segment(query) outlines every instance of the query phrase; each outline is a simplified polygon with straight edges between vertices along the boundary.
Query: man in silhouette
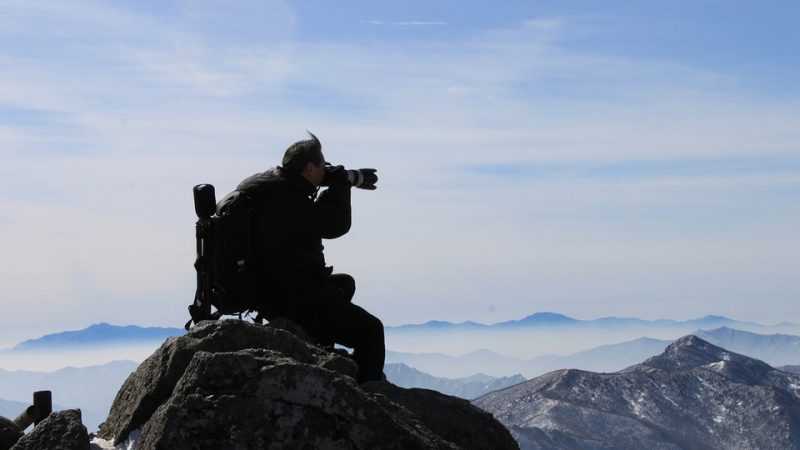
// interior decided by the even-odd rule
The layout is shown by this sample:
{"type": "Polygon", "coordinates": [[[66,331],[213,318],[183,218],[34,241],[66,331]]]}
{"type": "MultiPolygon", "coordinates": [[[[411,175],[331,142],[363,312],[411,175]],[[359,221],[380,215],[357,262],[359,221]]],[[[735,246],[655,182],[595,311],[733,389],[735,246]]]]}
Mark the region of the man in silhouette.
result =
{"type": "Polygon", "coordinates": [[[341,166],[326,165],[319,140],[309,132],[311,139],[295,142],[286,150],[281,165],[249,177],[240,183],[237,189],[248,193],[253,200],[255,213],[253,234],[254,252],[258,276],[258,298],[264,299],[260,312],[268,319],[285,316],[299,324],[324,345],[340,344],[354,349],[353,356],[359,367],[358,382],[382,379],[385,354],[383,325],[379,319],[351,302],[355,289],[355,280],[348,274],[332,274],[333,267],[326,266],[321,239],[335,239],[347,233],[351,225],[351,186],[374,190],[377,179],[374,169],[346,170],[341,166]],[[328,187],[318,195],[320,186],[328,187]]]}

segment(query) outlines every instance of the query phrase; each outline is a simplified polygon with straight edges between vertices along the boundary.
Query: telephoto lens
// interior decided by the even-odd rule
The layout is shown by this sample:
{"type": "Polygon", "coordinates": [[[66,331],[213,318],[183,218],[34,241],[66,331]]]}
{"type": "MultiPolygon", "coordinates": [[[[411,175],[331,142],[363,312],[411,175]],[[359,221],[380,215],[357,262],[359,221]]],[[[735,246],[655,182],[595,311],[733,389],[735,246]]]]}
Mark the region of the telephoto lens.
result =
{"type": "Polygon", "coordinates": [[[378,187],[375,186],[378,180],[376,173],[376,169],[366,168],[354,170],[346,170],[347,174],[348,180],[352,186],[362,189],[370,190],[374,190],[378,187]]]}

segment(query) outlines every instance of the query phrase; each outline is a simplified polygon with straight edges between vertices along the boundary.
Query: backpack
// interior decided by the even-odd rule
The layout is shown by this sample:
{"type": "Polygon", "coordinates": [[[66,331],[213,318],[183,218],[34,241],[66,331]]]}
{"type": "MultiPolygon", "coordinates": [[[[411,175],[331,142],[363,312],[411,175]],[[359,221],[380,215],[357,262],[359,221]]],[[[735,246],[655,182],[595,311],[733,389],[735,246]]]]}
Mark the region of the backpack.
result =
{"type": "Polygon", "coordinates": [[[223,315],[240,315],[257,310],[256,279],[251,233],[254,216],[253,212],[254,208],[252,196],[244,191],[235,190],[216,203],[214,188],[211,184],[201,184],[194,187],[195,210],[199,219],[196,224],[197,256],[194,264],[197,274],[197,288],[193,304],[188,307],[191,317],[184,328],[188,330],[192,322],[197,323],[202,320],[217,320],[223,315]]]}

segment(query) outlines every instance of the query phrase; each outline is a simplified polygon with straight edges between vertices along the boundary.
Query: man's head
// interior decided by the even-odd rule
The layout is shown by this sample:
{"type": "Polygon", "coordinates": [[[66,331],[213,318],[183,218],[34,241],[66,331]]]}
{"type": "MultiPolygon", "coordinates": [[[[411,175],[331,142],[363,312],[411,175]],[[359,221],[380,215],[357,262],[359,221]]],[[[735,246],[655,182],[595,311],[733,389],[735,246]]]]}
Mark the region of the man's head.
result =
{"type": "Polygon", "coordinates": [[[325,160],[321,150],[321,143],[313,133],[309,132],[311,139],[296,142],[289,146],[283,157],[282,164],[283,169],[292,174],[300,175],[316,187],[320,186],[325,176],[325,160]]]}

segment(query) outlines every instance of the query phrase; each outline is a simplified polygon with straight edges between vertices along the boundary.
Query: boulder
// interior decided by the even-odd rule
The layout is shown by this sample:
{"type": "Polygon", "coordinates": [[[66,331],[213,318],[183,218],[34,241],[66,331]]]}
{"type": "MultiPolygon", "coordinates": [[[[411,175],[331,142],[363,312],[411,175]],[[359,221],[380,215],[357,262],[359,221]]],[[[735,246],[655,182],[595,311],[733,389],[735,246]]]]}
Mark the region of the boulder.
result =
{"type": "Polygon", "coordinates": [[[80,410],[72,409],[52,413],[43,420],[29,433],[20,438],[10,450],[86,450],[90,448],[89,438],[86,427],[82,423],[80,410]]]}
{"type": "Polygon", "coordinates": [[[350,358],[318,347],[294,334],[303,335],[294,324],[282,322],[278,326],[263,326],[236,320],[202,322],[183,336],[169,339],[152,355],[124,383],[98,436],[118,444],[124,442],[132,431],[141,429],[136,449],[240,449],[263,448],[387,449],[518,448],[508,432],[490,416],[468,402],[431,391],[399,388],[387,382],[374,382],[360,385],[354,380],[358,368],[350,358]]]}
{"type": "Polygon", "coordinates": [[[328,448],[332,449],[373,448],[416,448],[449,449],[448,444],[419,423],[399,419],[359,388],[352,378],[307,364],[299,363],[276,352],[250,349],[228,353],[197,353],[170,397],[145,424],[136,449],[208,449],[231,448],[246,449],[267,448],[280,442],[281,448],[328,448]]]}
{"type": "Polygon", "coordinates": [[[142,427],[160,405],[168,399],[194,356],[199,352],[229,352],[252,348],[270,349],[285,354],[291,355],[298,361],[333,369],[346,375],[355,376],[358,367],[352,360],[325,351],[308,343],[284,330],[237,320],[203,321],[184,335],[170,338],[152,355],[145,360],[124,382],[113,403],[107,420],[101,425],[98,436],[116,444],[125,441],[130,432],[142,427]]]}
{"type": "Polygon", "coordinates": [[[23,433],[15,423],[10,419],[0,416],[0,450],[7,450],[13,446],[23,435],[23,433]]]}
{"type": "Polygon", "coordinates": [[[517,448],[517,444],[508,430],[491,415],[463,399],[443,394],[433,390],[414,388],[408,389],[399,387],[388,382],[369,382],[362,386],[367,391],[376,394],[382,394],[394,403],[398,404],[407,409],[437,435],[461,448],[492,449],[508,449],[517,448]]]}

